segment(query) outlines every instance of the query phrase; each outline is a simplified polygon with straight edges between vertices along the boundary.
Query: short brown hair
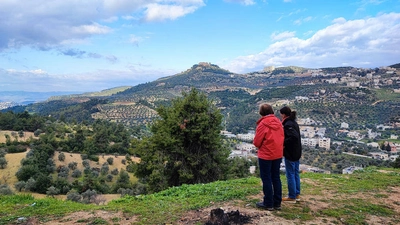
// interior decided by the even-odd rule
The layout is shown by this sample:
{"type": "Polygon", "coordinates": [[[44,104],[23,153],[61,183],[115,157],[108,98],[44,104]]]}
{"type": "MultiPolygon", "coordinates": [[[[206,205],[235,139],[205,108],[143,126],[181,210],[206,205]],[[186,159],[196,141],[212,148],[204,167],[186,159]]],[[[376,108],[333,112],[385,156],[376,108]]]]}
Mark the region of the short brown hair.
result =
{"type": "Polygon", "coordinates": [[[262,104],[259,109],[259,113],[261,116],[265,116],[270,114],[274,114],[274,112],[272,106],[268,104],[262,104]]]}

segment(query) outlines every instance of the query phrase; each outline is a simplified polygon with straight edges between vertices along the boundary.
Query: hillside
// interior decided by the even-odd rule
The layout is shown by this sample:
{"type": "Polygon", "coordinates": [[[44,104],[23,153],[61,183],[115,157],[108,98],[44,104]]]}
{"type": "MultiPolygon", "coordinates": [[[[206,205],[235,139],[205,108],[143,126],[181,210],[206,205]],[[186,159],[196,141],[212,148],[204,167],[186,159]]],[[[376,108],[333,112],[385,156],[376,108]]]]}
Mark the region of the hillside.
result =
{"type": "Polygon", "coordinates": [[[261,102],[267,102],[277,107],[282,104],[289,104],[298,111],[299,117],[320,121],[321,125],[336,128],[342,121],[357,126],[367,126],[371,128],[378,124],[392,123],[395,118],[400,118],[398,107],[400,83],[396,81],[399,72],[389,73],[386,68],[367,69],[350,67],[337,67],[314,69],[308,69],[294,66],[273,68],[242,74],[236,74],[210,63],[199,63],[180,73],[150,82],[120,89],[112,89],[96,96],[89,94],[76,95],[57,100],[15,107],[7,109],[16,112],[21,112],[25,110],[58,119],[62,118],[67,121],[92,121],[96,119],[104,119],[130,126],[145,126],[157,118],[156,108],[169,103],[173,99],[180,96],[182,92],[194,87],[204,92],[215,101],[225,118],[226,129],[234,133],[246,132],[250,129],[254,129],[254,122],[259,116],[254,113],[261,102]],[[300,96],[302,100],[295,99],[300,96]],[[340,109],[339,113],[334,111],[340,109]],[[388,108],[393,110],[384,110],[388,108]]]}
{"type": "MultiPolygon", "coordinates": [[[[186,185],[171,188],[155,194],[132,197],[125,197],[112,201],[106,205],[88,205],[66,201],[58,200],[54,198],[36,199],[28,195],[0,196],[2,207],[0,214],[0,224],[12,224],[24,222],[30,222],[30,224],[55,224],[66,225],[80,223],[93,224],[205,224],[217,221],[218,217],[211,218],[210,213],[222,208],[226,218],[230,215],[230,221],[241,221],[241,224],[347,224],[397,224],[400,219],[400,181],[399,170],[382,170],[371,167],[357,173],[345,175],[337,175],[305,173],[301,173],[302,189],[302,200],[294,204],[282,204],[282,211],[264,211],[255,207],[255,203],[261,199],[261,190],[260,179],[255,177],[228,181],[220,181],[208,184],[186,185]]],[[[285,181],[283,183],[283,193],[287,192],[285,181]]]]}

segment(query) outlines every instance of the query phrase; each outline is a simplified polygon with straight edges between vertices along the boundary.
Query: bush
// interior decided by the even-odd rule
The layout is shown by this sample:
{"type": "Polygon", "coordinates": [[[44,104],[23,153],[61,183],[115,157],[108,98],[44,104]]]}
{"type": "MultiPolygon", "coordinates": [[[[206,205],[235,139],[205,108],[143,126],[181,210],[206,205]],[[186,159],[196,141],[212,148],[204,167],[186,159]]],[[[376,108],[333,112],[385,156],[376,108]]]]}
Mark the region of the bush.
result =
{"type": "Polygon", "coordinates": [[[65,154],[61,152],[58,156],[59,161],[64,161],[65,159],[65,154]]]}
{"type": "Polygon", "coordinates": [[[109,166],[108,163],[104,163],[101,168],[101,173],[102,175],[106,175],[107,174],[109,170],[109,166]]]}
{"type": "Polygon", "coordinates": [[[82,172],[78,169],[75,169],[72,173],[72,175],[71,176],[75,178],[78,178],[82,176],[82,172]]]}
{"type": "Polygon", "coordinates": [[[53,186],[51,186],[47,189],[46,194],[47,195],[53,197],[55,197],[53,196],[59,194],[59,192],[61,191],[53,186]]]}
{"type": "Polygon", "coordinates": [[[88,155],[86,154],[81,154],[81,159],[83,160],[87,160],[88,159],[88,155]]]}
{"type": "Polygon", "coordinates": [[[25,152],[27,148],[26,146],[22,145],[12,145],[7,147],[7,152],[10,153],[16,153],[25,152]]]}
{"type": "Polygon", "coordinates": [[[107,161],[109,165],[113,165],[113,163],[114,159],[112,157],[108,157],[110,158],[107,158],[107,161]]]}
{"type": "Polygon", "coordinates": [[[68,164],[68,168],[72,170],[75,170],[77,167],[77,162],[72,162],[68,164]]]}
{"type": "Polygon", "coordinates": [[[86,168],[90,168],[90,165],[89,160],[86,159],[82,161],[82,165],[86,168]]]}
{"type": "Polygon", "coordinates": [[[7,184],[3,184],[1,185],[0,186],[0,195],[12,195],[14,194],[10,188],[7,184]]]}
{"type": "Polygon", "coordinates": [[[89,158],[87,159],[89,159],[93,161],[98,162],[99,160],[99,156],[95,155],[91,155],[87,157],[89,158]]]}
{"type": "Polygon", "coordinates": [[[82,195],[81,195],[75,191],[72,191],[68,193],[67,196],[67,200],[73,201],[76,202],[81,202],[82,198],[82,195]]]}
{"type": "Polygon", "coordinates": [[[0,157],[5,157],[6,153],[7,153],[4,149],[0,149],[0,157]]]}
{"type": "Polygon", "coordinates": [[[116,168],[112,170],[111,173],[113,175],[118,175],[119,172],[117,168],[116,168]]]}
{"type": "Polygon", "coordinates": [[[14,186],[16,190],[21,192],[23,188],[24,190],[26,183],[25,181],[20,181],[16,183],[15,182],[14,186]]]}
{"type": "Polygon", "coordinates": [[[107,182],[111,182],[113,179],[113,175],[109,174],[106,176],[106,180],[107,182]]]}
{"type": "Polygon", "coordinates": [[[6,168],[6,167],[8,163],[6,159],[4,158],[6,157],[0,157],[0,169],[2,169],[6,168]]]}
{"type": "Polygon", "coordinates": [[[36,187],[36,181],[35,179],[31,177],[32,178],[29,178],[25,184],[25,188],[23,188],[27,191],[30,191],[35,189],[36,187]]]}
{"type": "Polygon", "coordinates": [[[95,197],[96,199],[97,194],[96,190],[91,190],[89,189],[83,193],[82,194],[82,202],[88,204],[94,202],[95,197]]]}
{"type": "Polygon", "coordinates": [[[121,195],[121,197],[124,197],[126,195],[134,196],[134,193],[132,189],[126,188],[128,189],[123,188],[119,188],[117,191],[117,193],[121,195]]]}

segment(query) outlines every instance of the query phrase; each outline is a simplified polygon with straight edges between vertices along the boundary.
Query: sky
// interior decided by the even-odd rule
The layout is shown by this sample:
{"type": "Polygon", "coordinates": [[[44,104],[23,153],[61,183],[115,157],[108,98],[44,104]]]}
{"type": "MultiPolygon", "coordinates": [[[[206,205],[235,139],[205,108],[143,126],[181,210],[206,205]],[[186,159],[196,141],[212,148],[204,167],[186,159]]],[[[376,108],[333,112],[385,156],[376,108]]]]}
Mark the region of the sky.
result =
{"type": "Polygon", "coordinates": [[[91,92],[122,86],[132,86],[179,73],[200,62],[209,62],[235,73],[243,73],[259,71],[268,66],[298,66],[310,68],[349,66],[364,68],[373,68],[400,63],[400,0],[198,0],[0,0],[0,91],[23,91],[46,92],[54,91],[91,92]]]}

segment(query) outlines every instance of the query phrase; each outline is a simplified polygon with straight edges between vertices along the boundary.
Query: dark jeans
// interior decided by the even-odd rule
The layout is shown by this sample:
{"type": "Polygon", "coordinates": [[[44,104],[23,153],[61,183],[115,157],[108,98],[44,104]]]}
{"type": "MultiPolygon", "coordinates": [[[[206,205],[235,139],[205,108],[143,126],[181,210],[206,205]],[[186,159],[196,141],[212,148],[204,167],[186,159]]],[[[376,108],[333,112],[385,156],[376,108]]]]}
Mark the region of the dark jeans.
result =
{"type": "Polygon", "coordinates": [[[266,207],[280,207],[282,199],[282,186],[280,176],[280,166],[282,159],[270,160],[264,160],[259,158],[258,161],[259,161],[260,175],[263,184],[263,188],[264,198],[263,200],[266,207]]]}
{"type": "Polygon", "coordinates": [[[297,197],[296,196],[300,194],[300,177],[299,172],[300,174],[299,167],[299,161],[291,161],[285,158],[284,163],[285,161],[285,167],[287,180],[288,192],[288,197],[293,199],[297,197]]]}

